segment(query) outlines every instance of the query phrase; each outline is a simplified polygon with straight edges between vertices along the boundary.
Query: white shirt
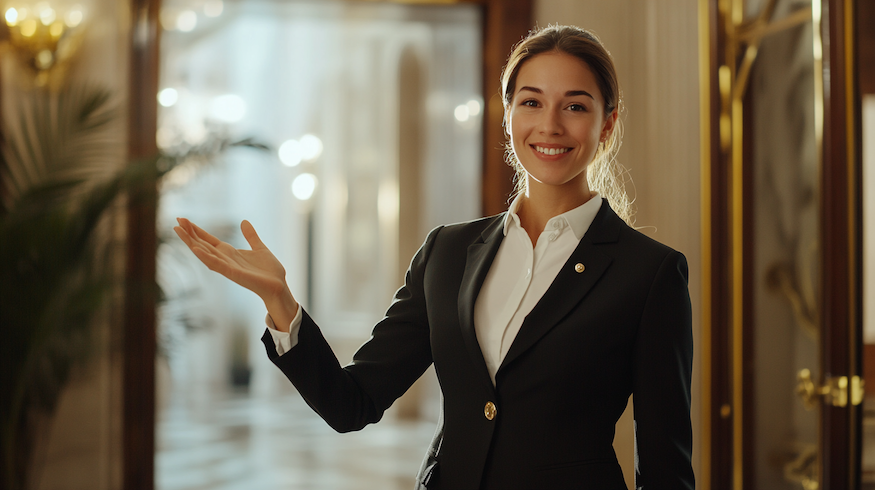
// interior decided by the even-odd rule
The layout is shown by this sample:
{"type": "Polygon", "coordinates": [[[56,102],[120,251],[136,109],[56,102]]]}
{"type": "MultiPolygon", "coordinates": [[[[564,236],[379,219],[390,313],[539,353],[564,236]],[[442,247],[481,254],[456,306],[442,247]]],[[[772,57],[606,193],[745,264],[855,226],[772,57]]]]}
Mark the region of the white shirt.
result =
{"type": "Polygon", "coordinates": [[[527,316],[545,293],[592,223],[601,205],[601,197],[597,194],[584,204],[550,219],[539,236],[534,248],[527,233],[522,227],[517,213],[520,203],[520,196],[513,201],[505,218],[504,229],[505,236],[482,286],[475,304],[474,317],[476,335],[490,375],[494,385],[496,373],[527,316]]]}
{"type": "MultiPolygon", "coordinates": [[[[533,247],[528,235],[521,225],[517,213],[520,203],[520,195],[513,201],[505,218],[503,231],[505,235],[476,300],[474,316],[476,335],[491,378],[495,384],[495,375],[525,319],[547,290],[590,226],[599,210],[602,202],[601,196],[596,194],[582,205],[550,219],[533,247]]],[[[277,330],[269,314],[265,320],[275,344],[278,355],[283,355],[297,344],[302,317],[300,305],[287,333],[277,330]]]]}

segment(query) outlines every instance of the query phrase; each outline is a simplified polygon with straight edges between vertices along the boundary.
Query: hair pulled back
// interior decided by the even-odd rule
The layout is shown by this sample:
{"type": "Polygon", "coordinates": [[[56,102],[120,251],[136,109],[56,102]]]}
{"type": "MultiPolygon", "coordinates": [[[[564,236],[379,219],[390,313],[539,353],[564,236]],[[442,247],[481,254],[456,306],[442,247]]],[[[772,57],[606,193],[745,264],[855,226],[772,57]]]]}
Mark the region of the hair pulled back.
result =
{"type": "MultiPolygon", "coordinates": [[[[589,31],[573,26],[554,25],[534,30],[514,47],[503,70],[501,80],[502,88],[501,92],[505,113],[505,131],[507,136],[507,117],[515,91],[516,80],[521,67],[529,59],[539,54],[556,51],[576,57],[585,63],[593,73],[604,102],[604,115],[608,118],[613,112],[622,110],[622,100],[613,60],[596,35],[589,31]]],[[[599,147],[587,171],[587,179],[590,189],[598,192],[607,199],[613,210],[628,223],[632,225],[632,204],[625,190],[626,170],[616,162],[616,155],[621,145],[622,125],[619,116],[611,133],[599,147]]],[[[516,194],[526,191],[526,173],[513,151],[509,141],[506,145],[506,159],[516,172],[516,194]]]]}

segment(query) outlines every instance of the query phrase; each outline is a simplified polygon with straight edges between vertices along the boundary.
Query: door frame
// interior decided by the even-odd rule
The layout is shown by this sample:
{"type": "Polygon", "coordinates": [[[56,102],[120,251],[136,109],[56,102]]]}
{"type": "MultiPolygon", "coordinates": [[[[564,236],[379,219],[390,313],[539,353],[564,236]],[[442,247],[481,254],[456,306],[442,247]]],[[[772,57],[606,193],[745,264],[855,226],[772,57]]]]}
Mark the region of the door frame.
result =
{"type": "MultiPolygon", "coordinates": [[[[752,421],[750,415],[751,383],[756,371],[749,361],[751,323],[751,281],[750,252],[744,239],[750,226],[750,129],[744,97],[732,98],[733,86],[743,55],[730,20],[737,3],[730,0],[700,0],[700,71],[702,112],[703,300],[703,471],[700,480],[704,489],[721,490],[751,488],[752,421]]],[[[823,95],[823,126],[821,180],[821,273],[820,292],[821,372],[826,380],[844,378],[849,381],[849,402],[844,407],[821,402],[819,421],[820,445],[820,488],[824,490],[855,489],[860,487],[861,425],[862,405],[854,403],[862,374],[862,275],[860,269],[862,259],[860,102],[854,16],[857,0],[817,0],[811,11],[821,16],[823,95]]]]}

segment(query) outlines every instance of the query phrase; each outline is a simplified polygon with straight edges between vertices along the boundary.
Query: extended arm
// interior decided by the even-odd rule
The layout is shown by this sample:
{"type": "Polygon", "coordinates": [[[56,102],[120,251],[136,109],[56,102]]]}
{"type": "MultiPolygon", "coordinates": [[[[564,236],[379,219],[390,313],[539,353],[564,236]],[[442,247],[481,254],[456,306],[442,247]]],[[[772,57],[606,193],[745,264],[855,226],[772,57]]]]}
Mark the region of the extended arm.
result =
{"type": "Polygon", "coordinates": [[[419,378],[432,362],[429,326],[423,282],[424,270],[438,230],[434,230],[412,260],[405,279],[405,284],[396,292],[395,297],[385,316],[373,329],[372,336],[355,354],[352,363],[342,368],[318,327],[305,310],[299,332],[299,343],[283,356],[278,356],[271,336],[266,333],[262,339],[269,357],[293,383],[311,407],[337,431],[342,432],[357,430],[380,419],[384,411],[419,378]]]}

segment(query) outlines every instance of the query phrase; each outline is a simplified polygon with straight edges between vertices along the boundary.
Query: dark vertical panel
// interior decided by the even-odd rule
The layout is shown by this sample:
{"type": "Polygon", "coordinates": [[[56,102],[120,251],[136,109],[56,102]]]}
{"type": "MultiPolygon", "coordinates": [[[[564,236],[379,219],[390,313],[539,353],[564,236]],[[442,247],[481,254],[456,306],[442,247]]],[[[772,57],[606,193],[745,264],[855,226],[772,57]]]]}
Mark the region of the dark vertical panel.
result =
{"type": "MultiPolygon", "coordinates": [[[[156,204],[157,192],[153,175],[130,193],[128,208],[125,306],[124,310],[123,373],[123,482],[125,490],[150,490],[154,488],[155,416],[155,354],[156,350],[155,327],[156,204]]],[[[159,27],[158,20],[160,0],[132,0],[128,133],[129,145],[128,153],[131,160],[149,157],[157,152],[155,140],[156,127],[159,50],[159,27]]]]}
{"type": "MultiPolygon", "coordinates": [[[[859,181],[860,162],[859,139],[859,95],[857,89],[853,39],[852,0],[822,0],[823,20],[822,24],[824,85],[824,120],[821,211],[822,260],[822,367],[825,376],[851,376],[861,374],[861,301],[859,264],[861,251],[859,181]]],[[[821,431],[823,442],[822,486],[824,490],[854,489],[860,487],[860,460],[861,406],[837,407],[824,403],[822,412],[821,431]]]]}
{"type": "Polygon", "coordinates": [[[875,1],[867,0],[857,0],[856,5],[856,13],[855,17],[856,23],[855,33],[857,37],[857,66],[859,70],[859,86],[861,94],[875,94],[875,1]]]}
{"type": "MultiPolygon", "coordinates": [[[[4,136],[3,127],[5,124],[3,108],[3,95],[4,93],[2,81],[2,77],[0,77],[0,148],[4,145],[5,138],[4,136]]],[[[0,23],[0,45],[8,41],[9,35],[8,27],[4,23],[0,23]]],[[[0,181],[0,202],[2,202],[6,193],[5,187],[0,181]]]]}
{"type": "Polygon", "coordinates": [[[485,5],[483,50],[483,90],[485,106],[483,156],[482,199],[482,211],[484,215],[492,215],[504,211],[507,206],[507,200],[512,190],[513,171],[504,161],[504,149],[503,108],[500,95],[500,74],[512,46],[521,40],[533,26],[533,0],[486,0],[485,5]]]}
{"type": "Polygon", "coordinates": [[[718,0],[708,0],[708,27],[710,40],[709,73],[709,94],[711,118],[709,122],[710,144],[710,201],[711,211],[710,215],[711,293],[710,329],[711,333],[711,358],[704,362],[710,362],[711,379],[702,381],[711,383],[710,442],[710,489],[715,490],[728,490],[733,488],[733,454],[732,383],[732,333],[731,272],[730,199],[731,167],[728,155],[721,150],[720,124],[721,104],[718,75],[721,55],[726,49],[725,31],[719,27],[726,22],[718,12],[718,0]]]}

